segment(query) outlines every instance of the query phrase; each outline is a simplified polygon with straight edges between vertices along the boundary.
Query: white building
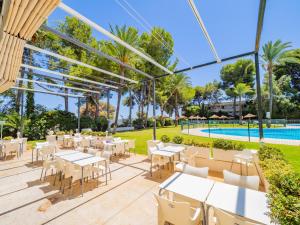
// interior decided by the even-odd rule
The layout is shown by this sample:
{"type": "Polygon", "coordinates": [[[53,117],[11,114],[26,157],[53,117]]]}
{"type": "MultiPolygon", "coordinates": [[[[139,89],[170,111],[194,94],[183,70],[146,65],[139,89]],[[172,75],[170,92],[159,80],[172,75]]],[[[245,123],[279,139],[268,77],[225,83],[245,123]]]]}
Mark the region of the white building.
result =
{"type": "MultiPolygon", "coordinates": [[[[216,113],[221,112],[219,111],[225,112],[232,116],[234,114],[234,110],[233,101],[228,101],[230,102],[221,102],[213,104],[208,107],[208,110],[214,113],[216,113]]],[[[238,115],[240,110],[239,103],[237,100],[236,105],[236,115],[238,115]]],[[[246,102],[244,101],[242,101],[243,108],[247,107],[246,106],[246,102]]]]}

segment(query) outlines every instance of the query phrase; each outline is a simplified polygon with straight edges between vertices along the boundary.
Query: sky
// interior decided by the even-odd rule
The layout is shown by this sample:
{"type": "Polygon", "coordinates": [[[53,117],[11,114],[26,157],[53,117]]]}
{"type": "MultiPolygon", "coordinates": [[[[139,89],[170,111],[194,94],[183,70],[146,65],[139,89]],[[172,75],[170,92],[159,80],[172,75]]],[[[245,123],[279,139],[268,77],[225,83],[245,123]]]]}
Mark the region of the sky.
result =
{"type": "MultiPolygon", "coordinates": [[[[108,30],[110,25],[124,25],[136,27],[141,33],[147,31],[140,23],[133,19],[117,2],[128,2],[150,25],[162,27],[172,34],[174,41],[175,54],[173,60],[177,57],[179,61],[178,69],[213,61],[214,57],[204,36],[190,8],[187,0],[84,0],[64,0],[63,2],[90,19],[108,30]]],[[[218,53],[220,58],[227,57],[251,51],[254,49],[255,38],[259,4],[259,0],[195,0],[198,9],[218,53]]],[[[284,42],[288,41],[292,43],[293,48],[300,48],[300,31],[299,27],[300,15],[300,0],[273,0],[267,2],[264,24],[261,41],[261,45],[269,41],[273,41],[280,39],[284,42]]],[[[186,73],[190,76],[193,86],[200,85],[204,85],[209,82],[220,79],[220,69],[227,63],[232,63],[233,61],[206,67],[186,73]]],[[[37,104],[43,104],[49,108],[53,108],[59,106],[63,109],[65,104],[62,97],[40,94],[36,94],[35,100],[37,104]]],[[[49,25],[54,26],[60,21],[64,20],[66,13],[60,9],[56,9],[48,19],[49,25]]],[[[70,99],[70,111],[76,112],[76,99],[70,99]]],[[[121,106],[121,118],[127,118],[128,114],[128,108],[121,106]]],[[[94,30],[94,36],[99,40],[108,38],[94,30]]],[[[112,104],[116,105],[116,94],[114,94],[111,101],[112,104]]]]}

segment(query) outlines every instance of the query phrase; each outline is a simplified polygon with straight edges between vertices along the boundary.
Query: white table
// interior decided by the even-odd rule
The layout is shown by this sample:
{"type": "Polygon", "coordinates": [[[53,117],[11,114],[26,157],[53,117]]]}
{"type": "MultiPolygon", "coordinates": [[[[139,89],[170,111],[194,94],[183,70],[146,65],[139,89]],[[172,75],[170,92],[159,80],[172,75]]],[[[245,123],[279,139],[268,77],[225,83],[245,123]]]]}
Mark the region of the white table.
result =
{"type": "Polygon", "coordinates": [[[207,213],[209,211],[209,207],[215,207],[230,213],[238,215],[254,221],[256,221],[265,224],[271,224],[270,219],[266,214],[268,211],[267,200],[266,193],[244,188],[223,183],[216,182],[213,187],[205,203],[208,207],[207,213]]]}
{"type": "Polygon", "coordinates": [[[62,159],[66,161],[73,162],[84,159],[92,157],[94,157],[93,155],[76,151],[75,153],[69,154],[58,155],[54,154],[54,156],[60,157],[62,159]]]}
{"type": "Polygon", "coordinates": [[[189,198],[202,203],[205,202],[214,184],[214,181],[209,179],[199,177],[187,174],[177,172],[174,174],[161,184],[159,186],[160,189],[163,189],[189,198]]]}
{"type": "MultiPolygon", "coordinates": [[[[82,176],[81,181],[82,179],[81,186],[81,194],[83,197],[83,177],[84,167],[90,165],[92,165],[96,163],[103,162],[104,160],[105,164],[105,171],[106,185],[107,183],[107,162],[105,158],[94,156],[91,157],[79,160],[74,161],[73,163],[76,165],[80,166],[82,170],[82,176]]],[[[98,178],[97,180],[97,187],[98,185],[98,178]]]]}
{"type": "Polygon", "coordinates": [[[156,155],[164,157],[168,157],[171,164],[172,160],[172,158],[173,158],[175,154],[176,153],[167,151],[159,150],[154,150],[156,151],[152,151],[151,153],[151,157],[150,172],[151,177],[152,175],[152,159],[153,155],[156,155]]]}
{"type": "Polygon", "coordinates": [[[54,156],[59,157],[65,155],[71,154],[78,153],[78,151],[72,150],[68,150],[64,151],[61,151],[54,154],[54,156]]]}
{"type": "Polygon", "coordinates": [[[124,150],[125,148],[125,144],[126,144],[130,141],[128,140],[120,140],[116,141],[103,141],[104,146],[105,150],[111,151],[113,155],[113,148],[118,144],[124,144],[124,150]]]}
{"type": "Polygon", "coordinates": [[[178,154],[179,158],[180,161],[180,153],[185,150],[185,147],[183,146],[174,146],[170,145],[172,146],[167,146],[160,149],[159,150],[163,151],[172,152],[176,154],[178,154]]]}

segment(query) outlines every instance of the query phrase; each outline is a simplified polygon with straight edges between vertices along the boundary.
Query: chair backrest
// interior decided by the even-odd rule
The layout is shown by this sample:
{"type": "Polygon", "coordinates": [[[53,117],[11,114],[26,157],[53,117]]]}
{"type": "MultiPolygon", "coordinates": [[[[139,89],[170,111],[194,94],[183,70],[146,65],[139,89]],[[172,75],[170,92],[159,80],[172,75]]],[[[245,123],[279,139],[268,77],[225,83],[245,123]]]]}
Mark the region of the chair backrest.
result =
{"type": "Polygon", "coordinates": [[[216,208],[214,208],[214,215],[216,218],[216,225],[252,225],[258,225],[259,223],[246,220],[245,218],[235,215],[233,215],[216,208]]]}
{"type": "Polygon", "coordinates": [[[105,150],[101,152],[101,157],[105,158],[110,164],[110,159],[112,154],[111,151],[105,151],[105,150]]]}
{"type": "Polygon", "coordinates": [[[50,135],[46,136],[46,141],[50,143],[56,143],[56,135],[50,135]]]}
{"type": "Polygon", "coordinates": [[[128,148],[132,149],[135,148],[135,140],[129,140],[128,143],[128,148]]]}
{"type": "Polygon", "coordinates": [[[225,183],[231,184],[233,185],[251,189],[258,190],[259,188],[259,177],[257,176],[242,176],[231,172],[226,170],[223,170],[224,180],[225,183]]]}
{"type": "Polygon", "coordinates": [[[125,144],[123,143],[116,143],[115,145],[115,149],[116,153],[124,153],[125,148],[125,144]]]}
{"type": "Polygon", "coordinates": [[[155,197],[157,201],[158,205],[158,214],[160,218],[164,221],[168,222],[175,225],[187,225],[191,224],[191,208],[190,203],[186,202],[180,202],[172,201],[166,198],[155,194],[155,197]]]}
{"type": "Polygon", "coordinates": [[[56,150],[56,146],[54,145],[48,144],[50,145],[45,145],[41,147],[40,152],[42,155],[50,155],[54,154],[56,150]]]}
{"type": "Polygon", "coordinates": [[[90,145],[90,140],[89,139],[85,139],[85,138],[81,140],[81,146],[85,148],[88,148],[90,145]]]}
{"type": "Polygon", "coordinates": [[[20,147],[20,144],[17,142],[5,142],[4,147],[5,145],[4,152],[7,154],[11,152],[15,152],[19,151],[20,147]]]}
{"type": "Polygon", "coordinates": [[[195,176],[206,178],[208,177],[208,172],[209,168],[208,167],[204,167],[200,168],[191,166],[187,164],[185,164],[183,168],[183,173],[195,176]]]}

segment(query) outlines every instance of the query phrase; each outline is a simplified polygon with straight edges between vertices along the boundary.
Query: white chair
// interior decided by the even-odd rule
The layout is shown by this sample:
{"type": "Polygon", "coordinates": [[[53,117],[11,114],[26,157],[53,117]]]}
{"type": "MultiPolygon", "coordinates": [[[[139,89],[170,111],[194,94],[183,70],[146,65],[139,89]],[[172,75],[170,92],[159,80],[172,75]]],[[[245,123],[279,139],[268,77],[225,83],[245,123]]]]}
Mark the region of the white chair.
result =
{"type": "Polygon", "coordinates": [[[255,150],[244,150],[239,153],[234,155],[233,158],[231,165],[231,170],[232,172],[233,163],[237,163],[240,164],[240,172],[242,176],[242,166],[243,164],[246,168],[246,175],[248,175],[248,167],[252,165],[254,160],[255,150]]]}
{"type": "Polygon", "coordinates": [[[38,155],[42,157],[42,161],[44,158],[48,158],[53,156],[56,151],[56,146],[52,144],[47,144],[49,145],[43,145],[40,149],[38,153],[40,154],[38,155]]]}
{"type": "Polygon", "coordinates": [[[125,152],[125,143],[116,143],[114,149],[114,153],[117,154],[124,154],[125,152]]]}
{"type": "Polygon", "coordinates": [[[214,218],[209,218],[210,223],[208,224],[211,225],[211,224],[218,225],[258,225],[262,223],[259,223],[254,221],[250,221],[244,218],[237,215],[233,215],[222,210],[221,209],[213,208],[214,214],[214,218]]]}
{"type": "Polygon", "coordinates": [[[42,180],[43,172],[45,172],[44,175],[44,179],[45,179],[47,171],[51,169],[52,176],[53,174],[53,170],[56,169],[56,165],[57,161],[55,160],[46,158],[43,162],[42,166],[42,170],[40,178],[40,180],[42,180]]]}
{"type": "Polygon", "coordinates": [[[93,141],[93,147],[100,150],[104,150],[104,147],[103,140],[97,139],[93,141]]]}
{"type": "Polygon", "coordinates": [[[200,177],[205,178],[209,177],[208,176],[208,174],[209,168],[207,167],[202,167],[200,168],[188,165],[189,164],[185,164],[183,167],[183,171],[182,171],[183,173],[191,175],[200,177]]]}
{"type": "Polygon", "coordinates": [[[174,225],[198,225],[202,222],[201,209],[199,208],[195,208],[191,207],[190,203],[186,202],[180,202],[172,201],[164,197],[155,194],[155,197],[157,201],[158,225],[163,225],[166,223],[164,222],[170,223],[174,225]]]}
{"type": "Polygon", "coordinates": [[[125,144],[125,151],[129,152],[129,156],[130,154],[130,150],[133,149],[135,154],[136,154],[135,149],[135,140],[128,140],[128,143],[125,144]]]}
{"type": "Polygon", "coordinates": [[[71,163],[67,162],[65,165],[65,168],[63,176],[62,186],[62,192],[63,194],[65,189],[66,183],[67,181],[65,180],[69,179],[69,189],[71,189],[70,193],[72,193],[72,183],[78,180],[82,180],[80,181],[83,182],[85,181],[80,179],[84,178],[82,179],[87,178],[91,176],[91,172],[90,167],[84,167],[83,173],[83,177],[82,175],[82,171],[81,167],[71,163]]]}
{"type": "Polygon", "coordinates": [[[85,138],[81,140],[80,146],[85,150],[90,147],[90,140],[86,138],[85,138]]]}
{"type": "Polygon", "coordinates": [[[12,155],[14,152],[19,159],[19,157],[20,146],[19,142],[14,142],[8,141],[10,142],[4,142],[4,147],[2,151],[4,155],[4,160],[6,160],[8,154],[10,154],[12,155]]]}
{"type": "Polygon", "coordinates": [[[147,143],[147,147],[148,159],[151,159],[151,155],[150,148],[152,147],[156,147],[156,144],[162,141],[158,140],[148,140],[147,143]]]}
{"type": "Polygon", "coordinates": [[[151,161],[151,166],[150,170],[152,171],[152,168],[156,168],[157,167],[160,174],[160,179],[161,177],[161,167],[164,166],[169,163],[169,159],[166,157],[165,157],[158,155],[153,154],[153,152],[157,150],[157,148],[155,147],[150,147],[151,161]]]}
{"type": "Polygon", "coordinates": [[[57,138],[56,140],[56,135],[47,135],[46,137],[46,141],[50,143],[55,143],[56,145],[57,138]]]}
{"type": "Polygon", "coordinates": [[[105,163],[107,167],[107,169],[110,175],[110,179],[112,179],[111,176],[111,171],[110,166],[111,158],[112,154],[111,151],[104,151],[96,153],[100,155],[100,157],[107,159],[106,160],[106,162],[99,162],[98,165],[98,166],[101,165],[105,167],[105,163]],[[104,165],[102,164],[104,163],[104,165]]]}
{"type": "Polygon", "coordinates": [[[233,185],[251,189],[258,190],[259,188],[259,177],[257,176],[242,176],[231,172],[227,170],[223,170],[224,179],[224,183],[227,183],[233,185]]]}

